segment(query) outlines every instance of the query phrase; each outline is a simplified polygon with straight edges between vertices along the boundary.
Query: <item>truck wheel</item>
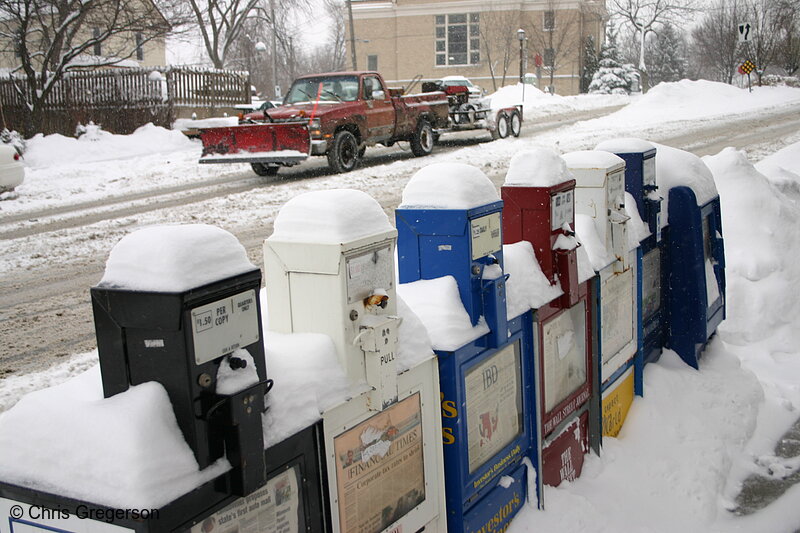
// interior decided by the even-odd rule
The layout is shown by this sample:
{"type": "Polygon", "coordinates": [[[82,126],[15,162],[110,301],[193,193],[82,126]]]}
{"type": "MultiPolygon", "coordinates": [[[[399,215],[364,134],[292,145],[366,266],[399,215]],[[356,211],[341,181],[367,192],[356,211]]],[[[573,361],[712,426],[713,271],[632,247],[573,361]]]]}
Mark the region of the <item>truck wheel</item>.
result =
{"type": "Polygon", "coordinates": [[[420,121],[411,139],[410,144],[412,152],[416,157],[428,155],[432,152],[434,144],[434,133],[430,123],[426,120],[420,120],[420,121]]]}
{"type": "Polygon", "coordinates": [[[342,130],[336,133],[331,147],[328,152],[327,156],[330,167],[337,173],[347,172],[353,170],[357,165],[359,158],[359,144],[355,136],[350,131],[342,130]]]}
{"type": "Polygon", "coordinates": [[[277,175],[280,167],[277,165],[272,165],[261,163],[251,163],[251,166],[254,172],[259,176],[265,177],[269,176],[273,176],[277,175]]]}
{"type": "Polygon", "coordinates": [[[518,111],[514,111],[511,115],[510,120],[510,128],[511,134],[515,137],[519,137],[521,132],[521,116],[518,111]]]}
{"type": "Polygon", "coordinates": [[[508,137],[509,133],[509,124],[508,117],[505,113],[501,113],[497,116],[495,128],[492,132],[492,138],[495,139],[501,138],[500,139],[508,137]]]}

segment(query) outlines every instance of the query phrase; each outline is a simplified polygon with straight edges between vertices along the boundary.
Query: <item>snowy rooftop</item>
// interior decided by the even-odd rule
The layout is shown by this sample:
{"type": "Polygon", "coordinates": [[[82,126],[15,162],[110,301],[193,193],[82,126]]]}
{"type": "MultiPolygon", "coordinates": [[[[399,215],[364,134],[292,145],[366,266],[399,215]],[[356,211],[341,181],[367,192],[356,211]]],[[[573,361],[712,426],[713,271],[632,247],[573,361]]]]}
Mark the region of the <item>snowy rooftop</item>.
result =
{"type": "Polygon", "coordinates": [[[250,271],[256,268],[248,259],[245,249],[233,235],[217,227],[201,224],[153,226],[138,230],[123,237],[112,250],[107,261],[104,275],[99,283],[99,287],[158,292],[180,292],[250,271]]]}
{"type": "Polygon", "coordinates": [[[350,189],[331,189],[305,193],[294,197],[281,208],[274,222],[274,231],[268,240],[337,244],[353,241],[368,236],[395,231],[387,216],[378,202],[364,192],[350,189]]]}
{"type": "Polygon", "coordinates": [[[549,187],[561,184],[574,178],[572,174],[568,169],[566,162],[555,150],[541,147],[534,147],[517,153],[511,158],[505,179],[504,186],[549,187]]]}
{"type": "Polygon", "coordinates": [[[403,191],[401,204],[398,208],[409,209],[470,209],[496,202],[500,200],[495,186],[481,170],[474,166],[461,163],[435,163],[426,166],[416,172],[407,184],[403,191]]]}

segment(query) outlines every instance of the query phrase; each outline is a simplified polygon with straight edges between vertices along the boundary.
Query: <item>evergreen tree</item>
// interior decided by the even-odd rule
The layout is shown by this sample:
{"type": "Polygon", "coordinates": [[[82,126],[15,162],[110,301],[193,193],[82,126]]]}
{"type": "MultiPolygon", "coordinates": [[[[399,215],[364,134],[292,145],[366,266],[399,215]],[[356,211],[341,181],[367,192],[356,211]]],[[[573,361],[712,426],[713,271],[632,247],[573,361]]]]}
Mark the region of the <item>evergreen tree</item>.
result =
{"type": "Polygon", "coordinates": [[[638,86],[638,75],[633,65],[629,63],[623,64],[620,59],[617,43],[617,31],[610,25],[607,30],[606,40],[600,54],[599,68],[594,74],[588,92],[592,94],[627,94],[638,86]]]}
{"type": "Polygon", "coordinates": [[[661,82],[669,82],[678,81],[686,77],[687,68],[686,49],[686,44],[679,30],[670,24],[665,24],[655,37],[647,42],[646,54],[650,58],[648,67],[650,88],[661,82]]]}
{"type": "Polygon", "coordinates": [[[584,41],[583,68],[580,83],[580,92],[585,93],[589,90],[589,86],[593,78],[594,74],[599,69],[599,60],[593,35],[587,35],[584,41]]]}

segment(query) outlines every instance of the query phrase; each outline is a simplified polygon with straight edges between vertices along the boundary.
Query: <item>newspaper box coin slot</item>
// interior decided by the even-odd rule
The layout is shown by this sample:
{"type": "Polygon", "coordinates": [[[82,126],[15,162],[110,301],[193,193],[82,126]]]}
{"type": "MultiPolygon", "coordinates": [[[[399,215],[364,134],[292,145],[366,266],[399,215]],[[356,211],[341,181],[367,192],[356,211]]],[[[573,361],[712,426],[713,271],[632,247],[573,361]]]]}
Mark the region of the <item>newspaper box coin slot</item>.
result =
{"type": "MultiPolygon", "coordinates": [[[[398,231],[399,273],[401,284],[452,277],[456,282],[460,299],[472,325],[480,331],[462,346],[444,348],[435,346],[439,364],[448,522],[450,532],[478,531],[487,524],[498,531],[505,528],[527,498],[537,498],[536,494],[527,494],[527,469],[521,465],[529,455],[534,438],[529,414],[533,409],[533,351],[530,313],[509,322],[506,304],[506,276],[503,271],[502,226],[502,204],[491,181],[478,168],[459,164],[434,164],[422,169],[413,176],[403,192],[403,202],[395,212],[398,231]],[[452,180],[458,180],[459,187],[447,185],[452,180]],[[471,191],[471,196],[463,197],[461,191],[471,191]]],[[[410,308],[448,306],[433,294],[424,302],[409,301],[410,308]]],[[[421,308],[419,314],[424,323],[426,315],[421,308]]]]}
{"type": "Polygon", "coordinates": [[[541,477],[544,484],[555,486],[580,475],[584,455],[591,447],[598,449],[599,424],[590,423],[599,415],[599,397],[596,393],[592,319],[594,307],[589,284],[594,272],[581,275],[578,262],[579,243],[575,240],[575,181],[560,156],[551,150],[537,149],[518,153],[512,160],[501,192],[504,203],[504,239],[508,244],[526,240],[532,244],[541,270],[551,285],[562,288],[563,294],[536,307],[532,326],[537,345],[537,409],[531,419],[541,436],[541,477]],[[562,459],[565,455],[571,457],[569,469],[562,468],[562,459]]]}
{"type": "Polygon", "coordinates": [[[399,343],[401,319],[398,315],[394,260],[397,234],[379,204],[363,192],[351,190],[329,190],[302,194],[285,204],[276,218],[273,234],[264,242],[264,258],[270,329],[283,333],[323,333],[332,339],[341,366],[350,381],[349,399],[327,408],[323,415],[324,442],[332,531],[346,533],[377,533],[387,529],[399,531],[445,530],[442,452],[437,442],[442,430],[438,412],[439,393],[437,365],[433,355],[403,367],[399,363],[399,343]]]}

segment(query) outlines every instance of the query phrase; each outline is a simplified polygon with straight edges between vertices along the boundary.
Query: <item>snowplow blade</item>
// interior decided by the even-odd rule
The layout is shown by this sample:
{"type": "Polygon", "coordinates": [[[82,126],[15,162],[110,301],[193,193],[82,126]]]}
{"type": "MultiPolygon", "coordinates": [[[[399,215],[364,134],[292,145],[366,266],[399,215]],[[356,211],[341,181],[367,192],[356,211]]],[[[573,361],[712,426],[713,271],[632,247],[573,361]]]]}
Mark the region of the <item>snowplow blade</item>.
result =
{"type": "Polygon", "coordinates": [[[295,164],[309,157],[311,142],[306,122],[299,123],[280,123],[250,124],[202,129],[200,134],[203,145],[203,151],[199,163],[264,163],[295,164]]]}

